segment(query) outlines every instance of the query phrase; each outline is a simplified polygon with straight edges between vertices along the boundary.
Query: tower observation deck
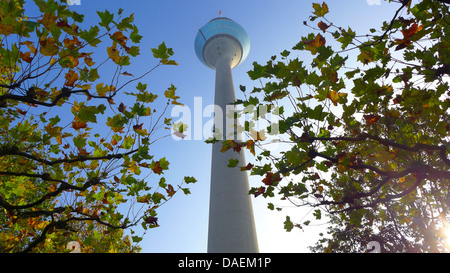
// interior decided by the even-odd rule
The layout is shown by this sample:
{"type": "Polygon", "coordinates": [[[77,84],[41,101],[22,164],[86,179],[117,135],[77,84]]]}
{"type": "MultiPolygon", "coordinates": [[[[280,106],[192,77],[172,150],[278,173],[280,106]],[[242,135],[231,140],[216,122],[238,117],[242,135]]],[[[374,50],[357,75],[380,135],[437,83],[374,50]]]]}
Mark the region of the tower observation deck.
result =
{"type": "MultiPolygon", "coordinates": [[[[211,182],[208,233],[208,246],[207,251],[211,253],[258,253],[258,246],[252,206],[249,191],[249,185],[247,172],[240,171],[240,168],[230,168],[226,166],[230,159],[239,159],[239,166],[246,166],[244,152],[237,153],[232,150],[221,152],[222,141],[212,144],[211,182]]],[[[232,115],[226,113],[227,105],[231,105],[236,100],[232,75],[232,69],[244,61],[249,53],[250,47],[250,41],[246,32],[239,24],[226,17],[218,17],[210,21],[199,30],[195,40],[195,51],[200,61],[208,67],[215,70],[215,94],[214,101],[215,105],[214,120],[215,130],[219,130],[225,138],[239,141],[234,134],[228,134],[228,130],[233,128],[237,122],[232,115]]]]}

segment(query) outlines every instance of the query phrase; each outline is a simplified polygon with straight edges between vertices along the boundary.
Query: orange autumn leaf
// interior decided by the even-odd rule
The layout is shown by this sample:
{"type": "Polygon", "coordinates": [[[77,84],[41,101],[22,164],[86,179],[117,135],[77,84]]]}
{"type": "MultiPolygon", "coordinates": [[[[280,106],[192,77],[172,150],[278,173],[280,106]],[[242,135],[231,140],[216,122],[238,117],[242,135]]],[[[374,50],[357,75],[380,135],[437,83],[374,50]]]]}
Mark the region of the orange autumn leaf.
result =
{"type": "Polygon", "coordinates": [[[273,182],[280,181],[281,181],[280,175],[277,173],[275,174],[271,172],[267,172],[266,175],[266,176],[262,181],[264,184],[269,186],[273,184],[273,182]]]}
{"type": "Polygon", "coordinates": [[[160,162],[158,161],[157,160],[152,168],[153,172],[157,174],[161,174],[163,169],[162,168],[160,165],[160,162]]]}
{"type": "Polygon", "coordinates": [[[115,32],[112,36],[123,48],[127,48],[126,43],[126,42],[128,38],[124,36],[122,32],[120,31],[115,32]]]}
{"type": "Polygon", "coordinates": [[[248,140],[246,143],[246,147],[254,156],[255,154],[255,142],[252,140],[248,140]]]}
{"type": "Polygon", "coordinates": [[[255,197],[257,197],[262,194],[265,193],[265,189],[267,188],[263,187],[259,187],[255,193],[254,194],[255,197]]]}
{"type": "Polygon", "coordinates": [[[76,131],[77,130],[84,128],[87,128],[87,124],[85,122],[81,121],[75,121],[73,122],[72,123],[72,129],[73,127],[76,131]]]}
{"type": "Polygon", "coordinates": [[[243,167],[240,168],[241,171],[251,170],[254,166],[253,164],[249,163],[248,162],[247,166],[243,167]]]}
{"type": "Polygon", "coordinates": [[[33,57],[31,57],[31,52],[25,52],[27,53],[19,52],[19,55],[22,60],[28,63],[31,63],[33,59],[33,57]]]}
{"type": "Polygon", "coordinates": [[[305,44],[305,48],[310,51],[311,51],[312,54],[316,54],[317,52],[317,48],[325,45],[326,41],[324,37],[321,34],[317,34],[315,38],[310,40],[304,41],[302,42],[305,44]]]}
{"type": "Polygon", "coordinates": [[[67,86],[73,87],[75,82],[79,79],[79,75],[75,72],[73,70],[69,70],[69,72],[65,74],[65,77],[66,81],[64,85],[67,86]]]}
{"type": "Polygon", "coordinates": [[[169,184],[167,187],[166,191],[169,197],[172,197],[176,192],[173,187],[173,186],[169,184]]]}
{"type": "Polygon", "coordinates": [[[396,51],[407,47],[407,46],[412,44],[412,41],[418,40],[416,39],[412,39],[412,38],[418,31],[422,30],[423,26],[418,26],[417,22],[416,24],[415,22],[411,27],[403,30],[402,31],[403,37],[404,35],[403,39],[396,39],[396,44],[398,45],[395,49],[396,51]]]}
{"type": "Polygon", "coordinates": [[[67,49],[72,50],[73,50],[82,45],[82,44],[78,39],[75,35],[72,39],[67,38],[63,40],[64,45],[67,49]]]}
{"type": "Polygon", "coordinates": [[[417,22],[416,24],[415,22],[411,27],[403,30],[402,31],[405,40],[406,39],[412,39],[410,38],[424,27],[422,26],[418,26],[417,22]]]}
{"type": "Polygon", "coordinates": [[[366,125],[370,126],[376,123],[381,117],[378,115],[368,114],[370,115],[363,115],[363,117],[366,121],[366,125]]]}
{"type": "Polygon", "coordinates": [[[322,21],[321,20],[318,24],[318,27],[324,32],[331,26],[331,25],[332,24],[328,25],[322,21]]]}
{"type": "Polygon", "coordinates": [[[347,94],[345,93],[337,92],[333,90],[333,91],[328,92],[327,97],[329,99],[332,101],[333,105],[337,106],[337,103],[341,100],[339,99],[347,96],[347,94]]]}

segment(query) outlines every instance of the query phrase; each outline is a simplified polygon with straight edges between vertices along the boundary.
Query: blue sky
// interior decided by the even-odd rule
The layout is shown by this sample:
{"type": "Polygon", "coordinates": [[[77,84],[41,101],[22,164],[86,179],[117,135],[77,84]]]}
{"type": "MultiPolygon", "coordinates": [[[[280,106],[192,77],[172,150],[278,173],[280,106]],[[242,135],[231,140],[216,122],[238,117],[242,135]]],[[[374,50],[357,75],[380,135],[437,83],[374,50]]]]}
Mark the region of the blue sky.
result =
{"type": "MultiPolygon", "coordinates": [[[[213,103],[214,85],[214,71],[202,65],[195,55],[194,40],[199,28],[213,18],[218,16],[221,9],[224,16],[233,19],[245,28],[251,40],[250,54],[245,62],[233,70],[234,81],[237,97],[242,97],[238,86],[243,85],[250,89],[260,83],[249,80],[246,72],[251,70],[254,61],[264,64],[273,55],[277,55],[285,49],[289,50],[305,35],[313,31],[301,23],[307,20],[312,10],[312,1],[286,0],[230,0],[226,1],[208,0],[153,0],[149,1],[137,0],[122,1],[116,0],[80,0],[80,5],[74,5],[69,8],[85,15],[85,24],[98,22],[96,10],[116,12],[123,7],[125,16],[133,12],[136,24],[143,38],[141,42],[141,56],[131,61],[132,65],[127,71],[136,75],[156,64],[151,55],[150,48],[155,47],[163,41],[175,51],[174,58],[180,65],[163,67],[153,72],[143,80],[154,92],[162,92],[171,84],[175,85],[183,103],[192,108],[194,97],[201,97],[204,107],[213,103]]],[[[140,244],[144,252],[206,252],[209,198],[209,187],[211,156],[211,147],[202,140],[175,141],[169,137],[157,143],[154,151],[157,156],[165,156],[170,162],[170,170],[166,176],[167,182],[174,185],[180,184],[185,175],[197,177],[198,182],[190,187],[191,193],[188,197],[180,193],[158,210],[160,228],[149,230],[140,244]]],[[[280,213],[267,210],[267,202],[278,201],[252,197],[260,252],[308,252],[307,247],[313,245],[318,238],[318,233],[325,231],[326,225],[306,227],[303,231],[296,228],[288,234],[282,227],[286,215],[290,215],[293,221],[305,220],[312,217],[309,209],[291,209],[286,207],[280,213]]],[[[381,1],[380,5],[369,5],[370,0],[327,0],[330,12],[327,18],[337,25],[344,27],[351,26],[358,34],[367,33],[371,27],[377,28],[382,22],[390,19],[398,5],[381,1]]],[[[257,178],[250,177],[250,185],[255,186],[260,184],[257,178]]],[[[297,56],[298,52],[293,52],[293,57],[297,56]]],[[[204,123],[210,118],[203,118],[204,123]]]]}

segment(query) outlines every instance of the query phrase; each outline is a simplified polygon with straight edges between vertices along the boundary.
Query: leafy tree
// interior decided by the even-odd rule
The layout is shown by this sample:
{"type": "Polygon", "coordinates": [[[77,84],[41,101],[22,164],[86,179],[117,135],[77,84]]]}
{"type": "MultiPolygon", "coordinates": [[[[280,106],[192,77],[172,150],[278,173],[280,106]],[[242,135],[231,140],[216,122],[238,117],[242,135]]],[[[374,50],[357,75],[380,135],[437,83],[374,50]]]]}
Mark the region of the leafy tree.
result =
{"type": "Polygon", "coordinates": [[[195,178],[186,176],[177,188],[163,178],[170,166],[166,157],[158,158],[151,153],[151,147],[168,134],[163,129],[170,129],[172,125],[165,112],[171,104],[179,104],[175,86],[170,85],[163,95],[150,92],[146,84],[139,81],[162,65],[177,65],[172,59],[173,51],[163,43],[151,50],[156,61],[154,67],[135,76],[124,70],[141,53],[139,44],[142,37],[133,23],[134,15],[124,16],[122,8],[115,15],[106,10],[97,12],[100,21],[96,24],[83,29],[84,16],[69,9],[65,1],[39,0],[25,4],[23,0],[0,1],[0,161],[0,252],[45,252],[64,251],[68,241],[79,241],[85,251],[137,251],[135,244],[141,240],[142,236],[123,237],[124,231],[140,224],[145,230],[157,226],[157,209],[166,202],[181,188],[188,195],[189,190],[180,186],[184,183],[195,183],[195,178]],[[29,13],[28,6],[34,4],[39,12],[36,16],[29,13]]]}
{"type": "MultiPolygon", "coordinates": [[[[312,249],[316,251],[366,251],[367,243],[374,240],[380,242],[383,251],[402,252],[406,251],[435,252],[447,251],[450,247],[445,245],[445,230],[449,230],[450,182],[449,137],[450,125],[449,112],[450,34],[448,5],[446,1],[424,0],[420,1],[393,1],[398,8],[390,21],[386,22],[379,28],[372,28],[368,34],[359,35],[350,27],[339,27],[327,18],[329,11],[327,4],[313,3],[313,15],[304,24],[314,30],[291,49],[281,52],[280,57],[274,55],[264,66],[255,62],[248,74],[252,80],[259,80],[262,85],[249,92],[241,85],[245,98],[235,103],[244,105],[246,114],[249,108],[267,109],[267,113],[257,111],[243,127],[249,138],[247,143],[224,141],[224,150],[237,146],[250,148],[256,160],[242,170],[251,170],[252,175],[261,176],[263,185],[251,188],[250,194],[267,198],[280,197],[297,206],[313,206],[312,218],[305,221],[288,216],[284,224],[287,231],[309,225],[312,221],[321,219],[325,211],[330,218],[329,238],[322,239],[312,249]],[[279,119],[266,128],[255,128],[254,120],[265,118],[270,120],[267,115],[277,115],[279,119]],[[265,148],[276,136],[279,140],[281,153],[265,148]]],[[[269,203],[269,209],[280,209],[274,203],[269,203]]]]}

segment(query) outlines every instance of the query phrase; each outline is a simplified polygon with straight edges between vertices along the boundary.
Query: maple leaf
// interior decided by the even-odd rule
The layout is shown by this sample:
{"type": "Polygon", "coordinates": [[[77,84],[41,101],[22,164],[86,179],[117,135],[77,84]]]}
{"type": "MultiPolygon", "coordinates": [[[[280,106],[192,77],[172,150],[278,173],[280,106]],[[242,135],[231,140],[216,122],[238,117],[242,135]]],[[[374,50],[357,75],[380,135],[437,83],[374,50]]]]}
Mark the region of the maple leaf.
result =
{"type": "Polygon", "coordinates": [[[347,96],[347,94],[345,93],[337,92],[333,90],[334,91],[328,92],[327,97],[327,98],[331,100],[334,105],[337,106],[337,103],[341,100],[339,99],[347,96]]]}
{"type": "Polygon", "coordinates": [[[266,176],[262,181],[265,185],[270,186],[275,182],[280,181],[281,181],[281,178],[279,174],[277,173],[275,174],[271,172],[267,172],[266,175],[266,176]]]}
{"type": "Polygon", "coordinates": [[[37,20],[37,22],[41,23],[48,29],[49,29],[56,25],[57,16],[53,13],[45,13],[42,18],[42,19],[37,20]]]}
{"type": "Polygon", "coordinates": [[[366,125],[370,126],[376,123],[381,117],[378,115],[368,114],[370,115],[363,115],[363,117],[366,121],[366,125]]]}
{"type": "Polygon", "coordinates": [[[41,37],[39,41],[40,46],[40,53],[45,56],[52,56],[58,53],[58,47],[56,43],[56,39],[53,37],[41,37]]]}
{"type": "Polygon", "coordinates": [[[76,121],[72,122],[72,129],[73,127],[76,131],[77,130],[84,128],[87,128],[87,123],[82,121],[76,121]]]}
{"type": "Polygon", "coordinates": [[[247,166],[243,167],[240,168],[241,171],[251,170],[254,166],[253,164],[249,163],[248,162],[247,166]]]}
{"type": "Polygon", "coordinates": [[[254,194],[255,197],[257,197],[262,194],[264,193],[266,188],[262,186],[261,188],[260,186],[254,194]]]}
{"type": "Polygon", "coordinates": [[[326,43],[326,41],[324,37],[319,33],[320,34],[317,34],[315,38],[311,39],[312,40],[303,41],[304,46],[305,44],[305,49],[309,50],[314,56],[317,52],[317,48],[318,48],[325,45],[326,43]]]}
{"type": "Polygon", "coordinates": [[[255,142],[252,140],[248,140],[246,143],[246,147],[254,156],[255,154],[255,142]]]}
{"type": "Polygon", "coordinates": [[[396,44],[398,45],[395,49],[396,51],[407,47],[407,46],[412,44],[412,41],[416,41],[419,37],[413,39],[413,37],[418,31],[422,30],[423,26],[418,26],[417,22],[416,24],[415,22],[412,26],[403,30],[402,29],[403,39],[396,39],[396,44]]]}
{"type": "Polygon", "coordinates": [[[28,63],[31,63],[33,59],[33,57],[31,57],[31,52],[25,52],[27,53],[19,52],[19,55],[22,60],[28,63]]]}
{"type": "Polygon", "coordinates": [[[137,197],[136,201],[139,203],[149,203],[150,199],[148,195],[143,195],[145,196],[141,196],[137,197]]]}
{"type": "Polygon", "coordinates": [[[152,168],[153,172],[157,174],[161,174],[163,169],[160,164],[160,161],[156,161],[152,168]]]}
{"type": "Polygon", "coordinates": [[[78,73],[74,72],[73,70],[69,70],[69,72],[65,74],[65,77],[66,81],[64,85],[67,86],[73,87],[75,82],[79,79],[79,77],[78,73]]]}
{"type": "Polygon", "coordinates": [[[33,42],[29,41],[22,41],[24,42],[20,42],[19,45],[26,45],[30,51],[31,53],[35,54],[37,53],[37,49],[34,46],[33,42]]]}
{"type": "Polygon", "coordinates": [[[313,3],[313,6],[314,12],[312,13],[319,17],[322,17],[329,12],[329,10],[327,5],[324,1],[321,5],[318,3],[313,3]]]}
{"type": "Polygon", "coordinates": [[[173,187],[173,186],[169,184],[167,187],[166,191],[169,197],[172,197],[176,192],[173,187]]]}
{"type": "Polygon", "coordinates": [[[116,31],[111,37],[120,44],[123,48],[127,50],[129,49],[126,45],[126,41],[129,39],[126,36],[125,37],[121,31],[116,31]]]}
{"type": "Polygon", "coordinates": [[[144,219],[144,220],[147,224],[154,225],[158,226],[157,219],[158,221],[158,218],[153,216],[149,216],[144,219]]]}
{"type": "Polygon", "coordinates": [[[134,75],[130,73],[125,71],[126,72],[121,73],[122,75],[129,76],[134,76],[134,75]]]}
{"type": "Polygon", "coordinates": [[[82,44],[78,39],[75,35],[72,39],[67,38],[63,40],[64,45],[67,49],[72,50],[73,50],[82,45],[82,44]]]}
{"type": "Polygon", "coordinates": [[[221,153],[225,152],[233,147],[234,143],[234,141],[232,140],[225,140],[222,144],[221,152],[223,152],[221,153]]]}
{"type": "Polygon", "coordinates": [[[119,62],[121,58],[119,54],[119,50],[118,52],[117,47],[115,44],[112,46],[107,48],[107,52],[109,57],[116,63],[120,63],[119,62]]]}
{"type": "Polygon", "coordinates": [[[138,130],[142,130],[143,123],[142,123],[138,125],[135,125],[133,126],[133,130],[137,131],[138,130]]]}

